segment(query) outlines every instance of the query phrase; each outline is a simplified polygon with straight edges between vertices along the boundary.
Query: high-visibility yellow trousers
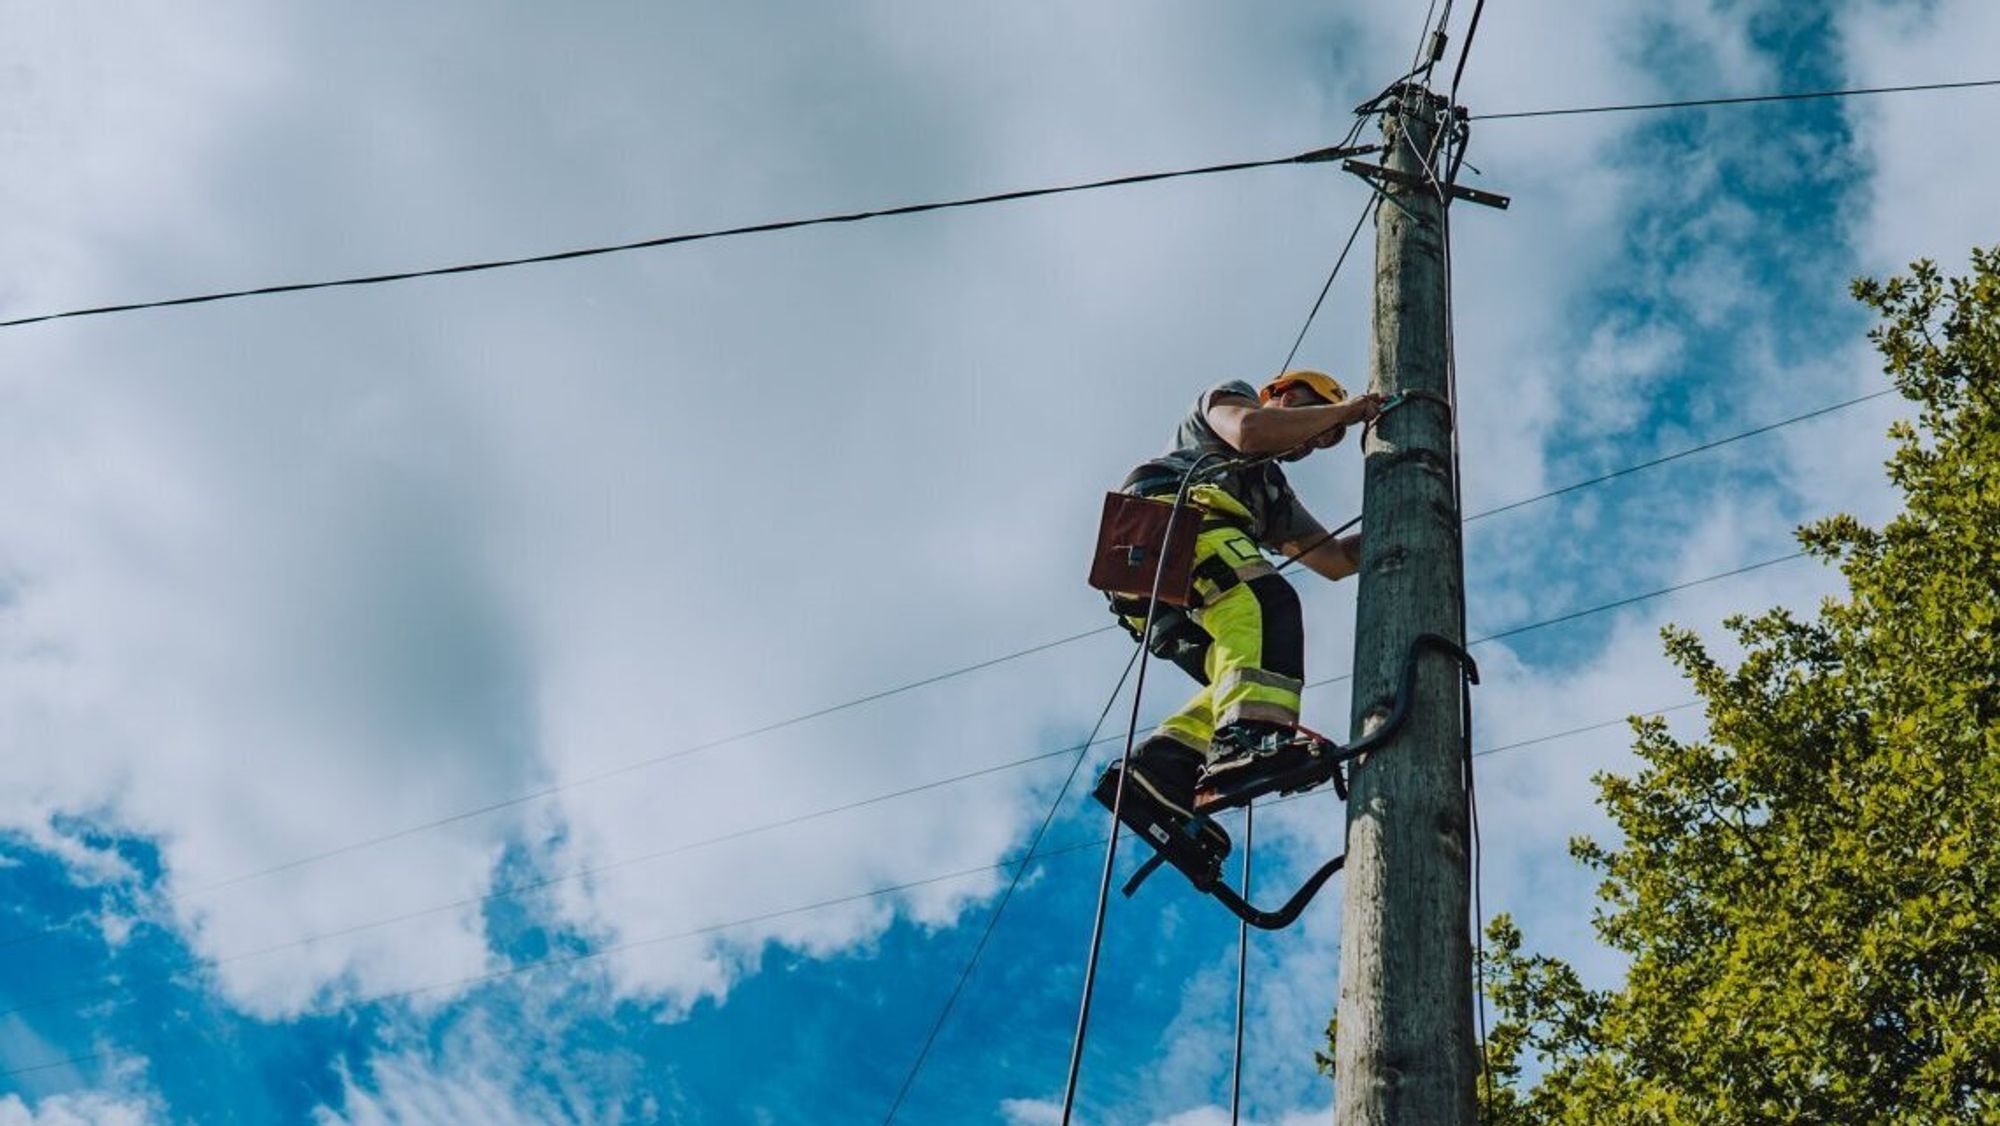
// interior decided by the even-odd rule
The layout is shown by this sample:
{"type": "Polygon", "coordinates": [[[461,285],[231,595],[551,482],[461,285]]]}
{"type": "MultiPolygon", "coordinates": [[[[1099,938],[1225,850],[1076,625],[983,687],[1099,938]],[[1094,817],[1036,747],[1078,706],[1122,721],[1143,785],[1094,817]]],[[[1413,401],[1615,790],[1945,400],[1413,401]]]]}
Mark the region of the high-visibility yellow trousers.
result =
{"type": "MultiPolygon", "coordinates": [[[[1210,520],[1196,539],[1194,602],[1187,615],[1211,639],[1202,662],[1203,686],[1181,709],[1158,724],[1155,733],[1207,754],[1216,728],[1242,720],[1260,720],[1288,726],[1298,723],[1303,679],[1302,610],[1296,593],[1239,527],[1210,520]]],[[[1199,493],[1195,495],[1210,511],[1228,508],[1199,493]]]]}

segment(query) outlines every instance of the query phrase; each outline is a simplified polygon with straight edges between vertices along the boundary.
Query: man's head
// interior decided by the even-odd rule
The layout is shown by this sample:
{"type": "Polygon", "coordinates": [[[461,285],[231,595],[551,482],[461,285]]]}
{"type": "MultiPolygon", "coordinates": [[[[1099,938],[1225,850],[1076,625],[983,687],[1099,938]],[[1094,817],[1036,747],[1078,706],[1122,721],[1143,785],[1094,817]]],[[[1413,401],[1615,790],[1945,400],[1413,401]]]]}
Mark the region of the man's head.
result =
{"type": "MultiPolygon", "coordinates": [[[[1294,407],[1336,404],[1347,400],[1347,393],[1338,381],[1326,373],[1307,369],[1293,369],[1272,380],[1260,391],[1260,400],[1265,406],[1294,407]]],[[[1289,455],[1285,460],[1297,460],[1314,449],[1324,449],[1338,444],[1345,436],[1346,426],[1335,426],[1302,448],[1289,455]]]]}

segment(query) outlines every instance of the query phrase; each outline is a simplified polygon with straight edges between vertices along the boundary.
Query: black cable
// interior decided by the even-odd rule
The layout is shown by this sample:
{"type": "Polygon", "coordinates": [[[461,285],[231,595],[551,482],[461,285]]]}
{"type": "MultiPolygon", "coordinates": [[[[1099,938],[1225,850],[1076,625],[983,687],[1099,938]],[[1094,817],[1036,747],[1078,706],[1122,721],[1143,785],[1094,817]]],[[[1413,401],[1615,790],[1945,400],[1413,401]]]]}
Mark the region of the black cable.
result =
{"type": "MultiPolygon", "coordinates": [[[[213,959],[210,965],[219,966],[443,912],[517,897],[523,894],[658,859],[799,824],[1065,755],[1076,755],[1078,763],[1090,748],[1123,736],[1096,737],[1102,715],[1087,741],[1082,743],[978,769],[872,797],[814,811],[651,852],[504,887],[479,895],[329,931],[316,932],[287,942],[232,953],[213,959]]],[[[154,981],[127,982],[52,995],[0,1009],[0,1018],[67,1001],[114,995],[138,987],[173,983],[172,977],[154,981]]],[[[1582,733],[1625,722],[1622,718],[1477,752],[1476,758],[1571,735],[1582,733]]],[[[983,937],[961,977],[960,989],[986,942],[983,937]]],[[[1694,706],[1692,701],[1642,714],[1661,714],[1694,706]]],[[[1303,686],[1308,690],[1347,679],[1347,675],[1303,686]]],[[[989,935],[1005,900],[987,925],[989,935]]],[[[1067,779],[1056,800],[1059,804],[1070,783],[1067,779]]],[[[1011,883],[1005,898],[1010,900],[1013,887],[1011,883]]],[[[1042,833],[1050,824],[1045,817],[1042,833]]],[[[1124,675],[1118,684],[1122,690],[1124,675]]]]}
{"type": "Polygon", "coordinates": [[[1102,870],[1066,1082],[1060,1124],[1069,1126],[1072,1118],[1107,913],[1109,892],[1115,865],[1122,810],[1128,786],[1154,626],[1169,554],[1164,546],[1172,543],[1175,523],[1187,509],[1189,491],[1207,461],[1218,456],[1212,452],[1199,455],[1183,474],[1165,527],[1149,595],[1144,624],[1138,637],[1137,674],[1118,781],[1114,788],[1110,831],[1106,840],[1102,870]]]}
{"type": "MultiPolygon", "coordinates": [[[[1649,600],[1805,557],[1805,553],[1800,551],[1621,599],[1569,612],[1559,616],[1528,623],[1470,640],[1465,645],[1469,648],[1649,600]]],[[[1310,690],[1353,679],[1351,672],[1306,683],[1303,689],[1310,690]]]]}
{"type": "MultiPolygon", "coordinates": [[[[1086,742],[968,771],[905,788],[738,829],[654,851],[500,887],[478,895],[326,931],[321,931],[281,943],[232,952],[212,959],[208,964],[220,966],[449,911],[512,899],[539,890],[587,879],[601,874],[763,834],[1066,755],[1082,755],[1099,742],[1095,728],[1086,742]]],[[[116,994],[138,983],[129,982],[43,997],[0,1010],[0,1018],[64,1001],[116,994]]]]}
{"type": "MultiPolygon", "coordinates": [[[[990,864],[965,869],[672,933],[618,943],[588,951],[548,955],[514,964],[500,970],[370,995],[333,1006],[317,1015],[355,1010],[440,990],[483,984],[554,966],[579,964],[639,948],[706,935],[983,874],[1005,868],[1019,862],[1019,858],[1009,858],[990,864]]],[[[0,1071],[0,1079],[115,1057],[120,1053],[114,1049],[107,1049],[0,1071]]],[[[1104,842],[1098,837],[1041,852],[1042,860],[1094,848],[1104,842]]],[[[184,1038],[161,1044],[169,1048],[185,1046],[184,1038]]]]}
{"type": "Polygon", "coordinates": [[[1052,800],[1006,887],[990,913],[979,938],[961,970],[953,987],[933,1022],[884,1119],[885,1126],[893,1121],[919,1073],[1012,898],[1072,785],[1079,769],[1145,647],[1136,645],[1133,653],[1086,739],[1079,747],[1063,783],[1052,800]]]}
{"type": "MultiPolygon", "coordinates": [[[[1848,400],[1811,411],[1645,462],[1591,478],[1465,517],[1467,523],[1610,480],[1634,472],[1662,464],[1786,426],[1888,395],[1893,391],[1885,391],[1848,400]]],[[[752,731],[739,733],[705,746],[689,748],[675,754],[618,768],[622,771],[683,755],[728,742],[749,738],[753,735],[798,723],[939,681],[1069,643],[1112,630],[1116,626],[1106,626],[1027,648],[996,658],[962,667],[940,675],[923,679],[802,715],[752,731]]],[[[359,841],[312,856],[297,859],[283,865],[233,878],[229,883],[242,883],[261,876],[302,866],[317,860],[345,854],[489,812],[514,806],[554,792],[559,787],[529,794],[465,811],[364,841],[359,841]]],[[[823,810],[797,818],[758,827],[755,831],[763,831],[867,804],[882,801],[921,789],[944,785],[994,771],[1027,764],[1070,752],[1069,747],[946,779],[907,791],[901,791],[830,810],[823,810]]],[[[1289,557],[1280,564],[1280,570],[1292,565],[1323,543],[1358,523],[1360,518],[1356,517],[1322,537],[1315,543],[1289,557]]],[[[0,949],[60,932],[63,928],[59,924],[0,941],[0,949]]],[[[362,925],[359,929],[401,921],[410,916],[403,916],[362,925]]],[[[722,838],[680,846],[675,852],[719,842],[722,838]]],[[[182,894],[193,895],[212,890],[221,885],[207,885],[182,894]]],[[[1674,588],[1636,597],[1638,600],[1672,592],[1674,588]]],[[[1319,687],[1333,681],[1321,681],[1307,687],[1319,687]]],[[[581,785],[591,779],[582,779],[568,785],[581,785]]],[[[340,931],[318,937],[335,937],[340,931]]],[[[1537,623],[1521,629],[1539,628],[1537,623]]],[[[469,904],[461,903],[448,906],[461,906],[469,904]]],[[[510,892],[503,891],[495,894],[504,895],[510,892]]],[[[534,886],[545,886],[538,882],[534,886]]]]}
{"type": "MultiPolygon", "coordinates": [[[[1629,722],[1631,715],[1620,718],[1577,727],[1509,744],[1484,749],[1474,753],[1473,758],[1490,756],[1579,734],[1600,730],[1629,722]]],[[[1704,701],[1694,700],[1643,712],[1632,713],[1632,715],[1655,716],[1668,714],[1696,706],[1704,701]]]]}
{"type": "Polygon", "coordinates": [[[1449,104],[1456,105],[1458,92],[1483,11],[1484,0],[1477,0],[1461,50],[1460,57],[1455,69],[1447,100],[1449,104]]]}
{"type": "MultiPolygon", "coordinates": [[[[1290,369],[1300,347],[1351,250],[1362,226],[1378,200],[1380,193],[1371,182],[1368,200],[1340,252],[1296,337],[1284,362],[1279,366],[1276,375],[1281,376],[1290,369]]],[[[1357,113],[1356,119],[1338,147],[1344,149],[1352,147],[1358,138],[1367,118],[1357,113]]]]}
{"type": "Polygon", "coordinates": [[[523,256],[338,279],[261,286],[182,297],[92,307],[0,320],[0,329],[57,320],[208,303],[251,297],[370,285],[557,262],[702,241],[992,204],[1082,191],[1292,164],[1327,162],[1342,154],[1336,149],[1318,149],[1290,156],[1227,163],[1170,171],[1146,173],[1052,187],[1017,190],[965,198],[655,237],[641,240],[523,256]]]}
{"type": "MultiPolygon", "coordinates": [[[[1239,918],[1238,943],[1238,972],[1235,1005],[1235,1030],[1232,1066],[1230,1126],[1239,1126],[1241,1115],[1241,1095],[1244,1047],[1250,926],[1247,919],[1239,918]]],[[[1243,813],[1241,882],[1240,897],[1250,903],[1252,895],[1252,860],[1254,841],[1254,801],[1243,804],[1243,813]]]]}
{"type": "MultiPolygon", "coordinates": [[[[552,964],[589,961],[625,950],[713,933],[739,927],[998,870],[1035,859],[1047,859],[1105,845],[1103,836],[1045,850],[1031,856],[1027,853],[988,865],[940,874],[882,888],[670,934],[638,940],[575,955],[551,956],[514,965],[504,970],[358,998],[335,1007],[330,1012],[346,1011],[446,988],[513,976],[552,964]]],[[[1523,740],[1478,752],[1479,756],[1502,753],[1628,722],[1629,716],[1523,740]]],[[[0,1079],[113,1057],[121,1053],[114,1049],[0,1071],[0,1079]]],[[[1273,798],[1266,806],[1276,806],[1299,800],[1330,796],[1330,790],[1319,790],[1273,798]]],[[[1657,715],[1690,707],[1701,701],[1691,701],[1668,708],[1632,714],[1657,715]]],[[[171,977],[152,984],[173,984],[171,977]]]]}
{"type": "Polygon", "coordinates": [[[1678,584],[1655,591],[1517,627],[1481,638],[1478,642],[1489,642],[1506,638],[1639,602],[1776,565],[1806,557],[1804,551],[1796,551],[1786,555],[1743,566],[1727,571],[1678,584]]]}
{"type": "Polygon", "coordinates": [[[1567,485],[1520,500],[1500,505],[1466,517],[1463,523],[1468,523],[1664,464],[1788,426],[1896,393],[1894,387],[1830,405],[1685,449],[1567,485]]]}
{"type": "MultiPolygon", "coordinates": [[[[1445,112],[1435,114],[1429,124],[1434,131],[1428,153],[1409,147],[1437,204],[1442,276],[1446,398],[1451,407],[1446,414],[1450,440],[1450,491],[1452,511],[1459,513],[1460,534],[1454,537],[1454,554],[1461,591],[1456,603],[1457,637],[1462,640],[1468,636],[1466,600],[1463,595],[1465,569],[1464,518],[1459,415],[1455,405],[1460,401],[1456,374],[1450,201],[1438,170],[1458,125],[1447,98],[1445,112]]],[[[1469,839],[1471,894],[1474,923],[1471,940],[1477,1020],[1478,1052],[1483,1097],[1480,1102],[1483,1115],[1491,1102],[1491,1074],[1488,1066],[1484,963],[1480,934],[1483,929],[1483,860],[1477,808],[1473,749],[1473,716],[1469,679],[1461,672],[1458,682],[1462,782],[1469,839]]],[[[1403,135],[1408,136],[1407,97],[1396,102],[1403,135]]],[[[1428,89],[1423,94],[1427,110],[1430,104],[1428,89]]]]}
{"type": "Polygon", "coordinates": [[[1320,536],[1305,547],[1286,555],[1276,567],[1276,572],[1280,573],[1298,563],[1326,544],[1361,522],[1362,516],[1358,514],[1346,522],[1320,536]]]}
{"type": "Polygon", "coordinates": [[[1469,119],[1488,121],[1636,111],[1707,107],[1928,91],[2000,86],[2000,79],[1905,85],[1668,101],[1478,114],[1471,115],[1469,119]]]}
{"type": "MultiPolygon", "coordinates": [[[[80,308],[0,320],[0,330],[51,321],[326,289],[363,286],[548,263],[707,240],[959,208],[1117,186],[1332,159],[1327,149],[1289,156],[1135,175],[1054,187],[1011,191],[974,197],[656,237],[648,239],[555,252],[329,280],[270,285],[174,298],[80,308]]],[[[1606,105],[1471,115],[1471,120],[1499,120],[1769,102],[1995,86],[1999,79],[1646,103],[1606,105]]]]}
{"type": "MultiPolygon", "coordinates": [[[[1453,510],[1461,514],[1459,535],[1454,538],[1461,593],[1458,603],[1459,638],[1468,634],[1466,601],[1463,595],[1465,569],[1464,506],[1461,429],[1455,405],[1459,400],[1456,365],[1453,249],[1449,198],[1438,174],[1440,146],[1456,143],[1453,169],[1463,160],[1467,126],[1458,122],[1448,108],[1455,104],[1456,76],[1452,96],[1447,99],[1447,111],[1435,123],[1437,137],[1432,159],[1424,162],[1424,171],[1438,202],[1442,235],[1447,394],[1454,407],[1448,416],[1452,440],[1451,478],[1453,510]]],[[[1488,1055],[1489,1038],[1486,1002],[1486,970],[1483,947],[1483,845],[1477,801],[1473,745],[1474,721],[1470,684],[1464,674],[1459,677],[1461,741],[1465,803],[1471,840],[1473,925],[1470,937],[1473,956],[1482,1113],[1491,1114],[1493,1080],[1488,1055]]],[[[1461,74],[1473,39],[1469,33],[1458,67],[1461,74]]],[[[1480,0],[1473,17],[1474,31],[1484,0],[1480,0]]]]}
{"type": "Polygon", "coordinates": [[[1425,69],[1424,60],[1428,43],[1435,32],[1443,30],[1441,24],[1434,26],[1433,19],[1437,9],[1437,0],[1430,0],[1412,57],[1410,70],[1405,75],[1405,79],[1413,77],[1425,69]]]}
{"type": "Polygon", "coordinates": [[[1028,647],[733,734],[702,742],[668,753],[637,760],[584,777],[459,812],[447,816],[189,890],[188,895],[199,894],[275,874],[326,859],[616,777],[659,764],[674,761],[804,723],[1118,629],[1117,625],[1107,625],[1028,647]]]}
{"type": "Polygon", "coordinates": [[[1278,370],[1279,376],[1289,370],[1331,287],[1344,264],[1361,230],[1379,202],[1379,195],[1371,192],[1347,238],[1345,243],[1298,332],[1285,360],[1278,370]]]}
{"type": "MultiPolygon", "coordinates": [[[[1115,624],[1087,630],[850,699],[818,709],[663,754],[636,760],[598,773],[502,799],[259,869],[181,892],[181,898],[205,894],[398,840],[664,763],[680,759],[804,723],[1119,629],[1115,624]]],[[[0,950],[58,932],[60,927],[50,927],[0,940],[0,950]]]]}
{"type": "MultiPolygon", "coordinates": [[[[1108,632],[1119,627],[1110,625],[1053,640],[860,697],[668,754],[628,763],[607,773],[512,797],[355,842],[184,892],[184,896],[198,895],[336,857],[521,804],[597,780],[757,736],[1108,632]]],[[[1581,481],[1467,516],[1465,524],[1538,502],[1886,396],[1895,392],[1891,389],[1837,403],[1581,481]]],[[[1358,516],[1280,562],[1279,570],[1287,569],[1327,541],[1359,522],[1358,516]]],[[[60,925],[0,940],[0,949],[61,932],[60,925]]],[[[996,767],[1022,765],[1068,752],[1068,748],[996,767]]]]}

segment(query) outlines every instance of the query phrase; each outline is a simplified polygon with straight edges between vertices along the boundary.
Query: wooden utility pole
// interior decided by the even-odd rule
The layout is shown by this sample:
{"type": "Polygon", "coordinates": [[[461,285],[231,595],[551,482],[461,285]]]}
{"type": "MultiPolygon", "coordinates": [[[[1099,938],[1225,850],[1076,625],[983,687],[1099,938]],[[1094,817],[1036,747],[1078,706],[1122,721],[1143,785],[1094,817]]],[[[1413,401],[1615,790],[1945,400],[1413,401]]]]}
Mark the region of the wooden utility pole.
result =
{"type": "MultiPolygon", "coordinates": [[[[1406,724],[1387,747],[1355,764],[1349,799],[1336,1052],[1336,1126],[1473,1124],[1477,1067],[1472,1031],[1467,801],[1462,771],[1461,671],[1448,656],[1426,651],[1406,724]]],[[[1377,244],[1370,388],[1381,393],[1411,392],[1409,403],[1374,426],[1365,445],[1364,535],[1359,582],[1352,711],[1353,737],[1364,736],[1386,718],[1414,637],[1431,632],[1459,642],[1463,589],[1453,475],[1453,431],[1447,410],[1448,321],[1442,209],[1423,172],[1444,101],[1424,90],[1405,86],[1384,115],[1388,199],[1377,209],[1377,244]]]]}

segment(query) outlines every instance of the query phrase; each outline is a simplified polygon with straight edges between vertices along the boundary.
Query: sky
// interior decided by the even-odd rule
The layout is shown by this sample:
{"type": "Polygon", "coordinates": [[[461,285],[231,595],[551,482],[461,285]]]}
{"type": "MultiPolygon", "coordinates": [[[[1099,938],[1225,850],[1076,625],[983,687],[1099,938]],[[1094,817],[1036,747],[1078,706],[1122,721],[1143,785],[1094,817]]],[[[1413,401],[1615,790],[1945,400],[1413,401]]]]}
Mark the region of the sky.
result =
{"type": "MultiPolygon", "coordinates": [[[[1109,624],[1082,578],[1102,492],[1160,446],[1203,387],[1274,373],[1367,194],[1334,166],[1313,164],[412,282],[0,329],[0,1123],[881,1122],[1046,811],[1054,820],[899,1110],[898,1122],[1052,1123],[1067,1062],[1106,819],[1064,776],[1130,652],[1120,633],[1097,633],[900,692],[877,694],[1109,624]]],[[[1418,4],[515,4],[0,4],[1,316],[407,268],[1297,152],[1337,141],[1360,101],[1405,70],[1424,15],[1418,4]]],[[[1456,210],[1454,291],[1467,511],[1474,512],[1884,388],[1847,281],[1996,241],[1978,185],[2000,179],[2000,155],[1974,142],[2000,95],[1980,91],[1475,123],[1471,182],[1512,196],[1509,211],[1456,210]]],[[[1660,653],[1661,625],[1692,627],[1729,655],[1724,617],[1838,594],[1838,574],[1796,559],[1479,646],[1476,748],[1603,726],[1480,758],[1481,903],[1604,986],[1622,970],[1589,929],[1595,881],[1566,855],[1571,835],[1610,837],[1590,777],[1634,766],[1622,718],[1693,698],[1660,653]]],[[[1466,533],[1470,633],[1481,636],[1789,555],[1795,524],[1841,510],[1882,521],[1889,397],[1474,523],[1466,533]]],[[[1552,1],[1486,10],[1461,93],[1474,114],[1777,91],[1994,78],[2000,10],[1985,2],[1552,1]]],[[[1079,1097],[1081,1122],[1226,1123],[1237,928],[1217,906],[1166,876],[1113,905],[1079,1097]]],[[[1252,940],[1245,1120],[1285,1126],[1324,1119],[1333,1092],[1311,1065],[1336,994],[1339,883],[1292,929],[1252,940]]],[[[1322,795],[1258,817],[1258,887],[1277,889],[1340,850],[1341,810],[1322,795]]],[[[1364,382],[1369,295],[1366,240],[1306,337],[1300,361],[1364,382]]],[[[1310,679],[1344,674],[1352,655],[1353,585],[1304,580],[1310,679]]],[[[1329,524],[1356,512],[1361,464],[1351,444],[1297,467],[1301,496],[1329,524]]],[[[1307,692],[1305,722],[1344,731],[1344,683],[1307,692]]],[[[1155,669],[1147,715],[1186,689],[1155,669]]]]}

